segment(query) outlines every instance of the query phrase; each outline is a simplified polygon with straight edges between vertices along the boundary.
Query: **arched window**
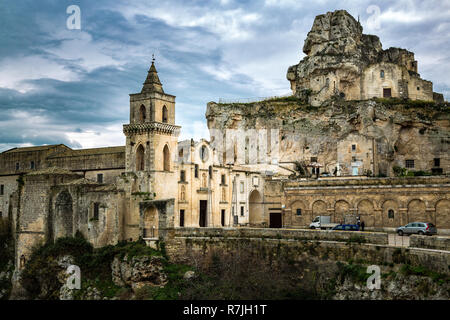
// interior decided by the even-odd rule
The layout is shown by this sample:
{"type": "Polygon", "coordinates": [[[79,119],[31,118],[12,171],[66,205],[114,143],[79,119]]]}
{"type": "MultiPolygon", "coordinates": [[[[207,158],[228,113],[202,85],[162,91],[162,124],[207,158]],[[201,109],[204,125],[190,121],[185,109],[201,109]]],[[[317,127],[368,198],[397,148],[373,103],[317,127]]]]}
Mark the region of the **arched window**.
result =
{"type": "Polygon", "coordinates": [[[166,106],[164,104],[162,111],[162,122],[167,123],[168,121],[168,110],[166,106]]]}
{"type": "Polygon", "coordinates": [[[145,151],[144,147],[141,145],[138,146],[136,153],[136,171],[144,171],[145,167],[144,157],[145,151]]]}
{"type": "Polygon", "coordinates": [[[185,192],[185,187],[183,184],[181,187],[181,192],[180,199],[181,201],[185,201],[186,197],[185,195],[186,191],[185,192]]]}
{"type": "Polygon", "coordinates": [[[144,105],[141,105],[140,108],[139,115],[139,119],[140,123],[144,123],[146,120],[146,109],[144,105]]]}
{"type": "Polygon", "coordinates": [[[380,73],[380,77],[383,78],[384,78],[385,74],[384,70],[381,70],[380,73]]]}
{"type": "Polygon", "coordinates": [[[165,145],[163,149],[163,170],[166,171],[170,171],[170,154],[169,149],[167,145],[165,145]]]}
{"type": "Polygon", "coordinates": [[[388,218],[390,219],[394,219],[394,210],[393,209],[389,209],[388,212],[388,218]]]}

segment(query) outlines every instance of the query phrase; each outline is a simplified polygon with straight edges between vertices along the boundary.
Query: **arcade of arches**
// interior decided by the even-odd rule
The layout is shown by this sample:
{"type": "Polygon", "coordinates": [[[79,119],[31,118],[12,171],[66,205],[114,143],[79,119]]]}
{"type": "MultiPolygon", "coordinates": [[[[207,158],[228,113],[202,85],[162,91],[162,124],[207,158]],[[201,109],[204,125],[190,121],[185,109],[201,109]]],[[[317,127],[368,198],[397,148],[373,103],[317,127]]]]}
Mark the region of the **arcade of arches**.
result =
{"type": "Polygon", "coordinates": [[[346,217],[355,217],[359,216],[369,230],[380,230],[399,227],[410,222],[417,221],[432,222],[440,229],[450,229],[450,201],[447,197],[447,190],[417,190],[406,192],[401,189],[397,194],[397,190],[364,192],[358,191],[345,193],[334,190],[325,194],[322,189],[320,193],[304,190],[288,191],[285,195],[286,208],[283,212],[283,227],[307,227],[317,215],[327,215],[332,217],[332,221],[336,223],[346,223],[346,217]]]}

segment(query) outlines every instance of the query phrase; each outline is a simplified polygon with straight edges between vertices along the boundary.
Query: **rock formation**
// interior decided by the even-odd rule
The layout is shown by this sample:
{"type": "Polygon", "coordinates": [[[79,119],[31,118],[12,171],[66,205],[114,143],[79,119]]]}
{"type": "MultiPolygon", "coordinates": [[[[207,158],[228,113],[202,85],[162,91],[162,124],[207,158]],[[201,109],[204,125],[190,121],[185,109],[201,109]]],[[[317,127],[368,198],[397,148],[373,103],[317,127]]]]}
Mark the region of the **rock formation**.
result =
{"type": "MultiPolygon", "coordinates": [[[[417,63],[414,59],[414,54],[404,49],[394,48],[383,50],[378,36],[362,34],[362,25],[344,10],[338,10],[319,15],[315,19],[313,25],[304,42],[303,51],[307,56],[296,65],[289,67],[286,78],[291,81],[291,88],[297,96],[307,100],[314,105],[319,105],[328,99],[334,96],[351,100],[358,100],[374,97],[389,96],[407,98],[418,100],[433,100],[432,83],[421,79],[417,71],[417,63]]],[[[435,99],[440,99],[439,94],[435,94],[435,99]]]]}

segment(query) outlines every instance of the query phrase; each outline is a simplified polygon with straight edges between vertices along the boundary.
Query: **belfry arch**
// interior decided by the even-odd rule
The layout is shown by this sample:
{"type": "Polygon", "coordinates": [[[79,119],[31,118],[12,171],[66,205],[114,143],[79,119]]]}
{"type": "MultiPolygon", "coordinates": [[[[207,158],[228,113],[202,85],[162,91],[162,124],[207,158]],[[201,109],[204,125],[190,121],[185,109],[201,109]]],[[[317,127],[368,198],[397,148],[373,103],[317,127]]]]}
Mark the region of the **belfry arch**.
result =
{"type": "Polygon", "coordinates": [[[145,150],[143,146],[141,145],[140,144],[136,151],[136,171],[144,171],[145,169],[145,163],[144,158],[145,160],[145,150]]]}

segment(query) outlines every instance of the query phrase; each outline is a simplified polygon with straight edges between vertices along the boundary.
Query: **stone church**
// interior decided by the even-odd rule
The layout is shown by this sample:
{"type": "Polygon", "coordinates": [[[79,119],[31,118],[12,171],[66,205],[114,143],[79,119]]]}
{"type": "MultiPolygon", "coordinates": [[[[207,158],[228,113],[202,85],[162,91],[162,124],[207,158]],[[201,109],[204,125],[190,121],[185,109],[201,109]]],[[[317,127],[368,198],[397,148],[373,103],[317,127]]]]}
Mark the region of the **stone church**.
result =
{"type": "Polygon", "coordinates": [[[126,146],[74,150],[64,144],[14,148],[0,153],[0,218],[11,221],[16,243],[16,266],[22,267],[34,244],[81,232],[96,247],[113,244],[120,240],[135,240],[141,237],[151,243],[166,235],[172,228],[195,227],[276,227],[305,228],[316,215],[329,215],[338,223],[350,215],[364,218],[368,230],[393,231],[397,227],[408,222],[425,219],[436,224],[440,233],[450,233],[450,163],[448,146],[450,142],[448,104],[442,102],[442,96],[432,92],[432,83],[420,78],[413,54],[402,49],[382,50],[378,37],[363,35],[361,25],[344,10],[317,16],[304,44],[305,58],[297,65],[289,68],[287,76],[294,94],[293,99],[274,99],[247,104],[208,103],[206,115],[211,141],[178,140],[180,129],[175,120],[175,96],[165,93],[153,60],[140,93],[130,94],[130,122],[123,126],[126,146]],[[426,106],[421,109],[407,109],[403,106],[390,106],[374,101],[374,97],[403,97],[405,102],[435,100],[439,108],[426,106]],[[428,172],[427,176],[395,177],[396,168],[403,168],[407,173],[428,172]],[[296,103],[306,97],[306,104],[296,103]]]}
{"type": "Polygon", "coordinates": [[[21,266],[35,243],[72,235],[79,231],[96,247],[115,243],[120,240],[135,240],[141,237],[153,242],[163,235],[166,229],[176,227],[226,227],[249,224],[249,219],[263,223],[262,200],[264,184],[261,174],[244,167],[220,165],[215,151],[206,140],[197,141],[189,140],[178,143],[180,127],[175,124],[175,96],[165,93],[153,61],[140,93],[130,94],[130,123],[123,126],[123,132],[126,137],[126,146],[74,150],[62,144],[31,147],[14,148],[3,152],[0,157],[0,216],[11,220],[16,240],[16,263],[21,266]]]}

